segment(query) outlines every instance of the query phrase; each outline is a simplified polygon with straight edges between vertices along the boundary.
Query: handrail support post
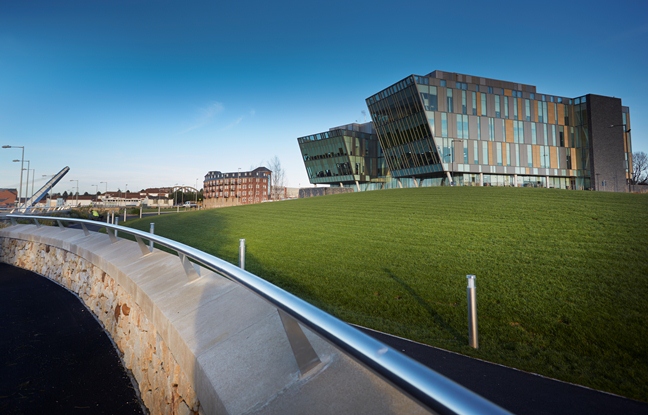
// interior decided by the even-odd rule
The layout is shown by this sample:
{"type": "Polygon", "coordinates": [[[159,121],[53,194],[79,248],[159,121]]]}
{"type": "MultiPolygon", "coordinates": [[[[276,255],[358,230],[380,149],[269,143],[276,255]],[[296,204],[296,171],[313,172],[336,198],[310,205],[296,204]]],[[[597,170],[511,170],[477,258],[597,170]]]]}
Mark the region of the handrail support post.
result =
{"type": "Polygon", "coordinates": [[[302,329],[297,320],[285,312],[279,309],[277,309],[290,344],[293,354],[295,358],[301,374],[303,376],[321,363],[321,361],[302,329]]]}
{"type": "Polygon", "coordinates": [[[193,264],[187,257],[183,252],[177,252],[178,256],[179,257],[184,269],[187,276],[190,281],[194,281],[200,277],[199,269],[197,265],[193,264]]]}

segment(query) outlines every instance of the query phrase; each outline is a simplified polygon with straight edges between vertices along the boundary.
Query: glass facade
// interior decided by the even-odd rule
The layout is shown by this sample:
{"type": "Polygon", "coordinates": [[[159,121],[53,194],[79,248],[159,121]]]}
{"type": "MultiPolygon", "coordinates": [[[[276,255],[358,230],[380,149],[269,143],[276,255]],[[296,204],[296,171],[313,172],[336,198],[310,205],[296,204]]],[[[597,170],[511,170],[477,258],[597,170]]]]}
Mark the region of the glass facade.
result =
{"type": "MultiPolygon", "coordinates": [[[[578,189],[590,189],[590,147],[586,96],[572,99],[536,93],[535,86],[437,71],[424,76],[413,75],[370,97],[366,101],[389,167],[394,178],[441,178],[441,184],[469,184],[478,176],[477,184],[492,185],[532,185],[578,189]],[[456,104],[461,95],[461,105],[456,104]]],[[[626,143],[626,165],[631,154],[626,143]]]]}
{"type": "MultiPolygon", "coordinates": [[[[366,99],[375,132],[362,132],[349,126],[298,139],[310,182],[346,186],[355,185],[358,189],[448,185],[503,186],[535,186],[571,189],[590,189],[595,182],[591,179],[593,171],[591,129],[593,120],[588,112],[588,96],[570,98],[537,93],[535,86],[453,73],[435,71],[425,76],[411,75],[366,99]],[[379,187],[366,184],[381,182],[379,187]]],[[[631,153],[629,108],[622,106],[618,124],[622,121],[624,159],[618,162],[625,166],[626,177],[630,177],[631,153]]]]}
{"type": "Polygon", "coordinates": [[[372,123],[354,124],[333,128],[329,131],[298,138],[300,148],[310,182],[314,184],[349,185],[356,185],[360,183],[384,181],[389,174],[377,137],[373,131],[372,123]]]}
{"type": "MultiPolygon", "coordinates": [[[[415,82],[413,77],[409,77],[404,80],[369,99],[372,103],[369,107],[384,156],[388,167],[393,177],[420,177],[442,171],[439,150],[434,141],[432,131],[436,109],[440,106],[445,108],[454,107],[452,89],[448,88],[425,85],[418,86],[415,82]],[[443,99],[439,101],[438,88],[443,91],[443,99]]],[[[439,131],[446,134],[450,126],[444,110],[439,118],[439,131]]]]}

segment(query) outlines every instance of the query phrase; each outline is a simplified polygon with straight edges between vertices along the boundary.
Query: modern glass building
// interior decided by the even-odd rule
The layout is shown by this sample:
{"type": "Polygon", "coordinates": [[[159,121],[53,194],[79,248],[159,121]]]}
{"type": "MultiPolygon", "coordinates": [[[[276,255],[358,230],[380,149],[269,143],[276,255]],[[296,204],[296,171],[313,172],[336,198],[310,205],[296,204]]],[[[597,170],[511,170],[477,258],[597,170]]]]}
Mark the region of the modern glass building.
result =
{"type": "MultiPolygon", "coordinates": [[[[355,187],[361,188],[361,183],[382,182],[384,187],[401,187],[453,185],[490,186],[535,186],[571,189],[591,189],[607,191],[627,191],[632,167],[629,108],[622,106],[621,99],[590,94],[575,98],[538,93],[535,86],[454,73],[435,71],[425,76],[411,75],[366,99],[379,145],[377,155],[387,168],[374,172],[366,169],[361,181],[356,179],[355,187]]],[[[308,150],[301,142],[308,137],[301,137],[300,144],[311,183],[327,183],[332,185],[349,186],[350,180],[338,180],[330,163],[325,170],[310,164],[308,150]]],[[[311,141],[331,140],[322,133],[311,137],[322,137],[311,141]]]]}
{"type": "Polygon", "coordinates": [[[425,76],[412,75],[366,99],[388,167],[395,179],[409,178],[418,186],[428,181],[432,185],[456,184],[463,185],[534,186],[574,189],[591,189],[613,191],[626,191],[631,172],[630,116],[628,108],[622,106],[620,99],[589,94],[573,98],[537,93],[535,86],[454,73],[435,71],[425,76]]]}
{"type": "Polygon", "coordinates": [[[309,179],[312,184],[330,184],[334,186],[349,187],[355,187],[357,191],[370,189],[374,186],[382,187],[384,182],[389,180],[389,173],[372,123],[359,124],[355,123],[329,129],[329,131],[298,138],[298,141],[309,179]]]}

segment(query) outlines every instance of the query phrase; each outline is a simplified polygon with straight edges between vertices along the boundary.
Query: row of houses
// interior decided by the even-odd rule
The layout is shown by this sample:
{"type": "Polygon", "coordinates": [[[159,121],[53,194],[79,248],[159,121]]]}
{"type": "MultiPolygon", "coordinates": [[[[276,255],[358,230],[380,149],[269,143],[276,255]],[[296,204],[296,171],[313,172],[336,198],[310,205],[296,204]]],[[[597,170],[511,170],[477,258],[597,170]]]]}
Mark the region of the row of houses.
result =
{"type": "MultiPolygon", "coordinates": [[[[48,195],[38,202],[34,207],[39,208],[82,207],[94,206],[101,207],[136,207],[140,206],[159,207],[170,207],[174,205],[173,192],[173,188],[149,188],[139,192],[117,191],[111,191],[98,195],[48,195]]],[[[17,189],[0,189],[0,208],[11,208],[16,207],[17,197],[17,189]]],[[[23,197],[19,204],[24,203],[25,199],[23,197]]]]}

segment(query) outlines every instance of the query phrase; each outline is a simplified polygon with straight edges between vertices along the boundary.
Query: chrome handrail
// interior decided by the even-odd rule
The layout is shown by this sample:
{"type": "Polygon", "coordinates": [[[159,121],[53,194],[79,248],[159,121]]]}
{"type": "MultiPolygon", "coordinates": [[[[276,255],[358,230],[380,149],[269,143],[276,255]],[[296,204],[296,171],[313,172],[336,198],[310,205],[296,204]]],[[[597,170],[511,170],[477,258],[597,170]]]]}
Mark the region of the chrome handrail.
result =
{"type": "Polygon", "coordinates": [[[67,222],[80,223],[88,236],[87,224],[106,228],[111,241],[116,241],[116,231],[130,234],[134,236],[145,254],[143,238],[176,252],[182,260],[186,257],[223,276],[242,285],[269,302],[327,340],[341,350],[436,414],[445,415],[510,414],[509,412],[462,386],[320,309],[284,290],[226,261],[184,244],[158,235],[123,226],[83,219],[11,214],[6,216],[15,225],[17,219],[32,220],[37,226],[41,226],[39,221],[48,220],[59,222],[67,222]]]}

